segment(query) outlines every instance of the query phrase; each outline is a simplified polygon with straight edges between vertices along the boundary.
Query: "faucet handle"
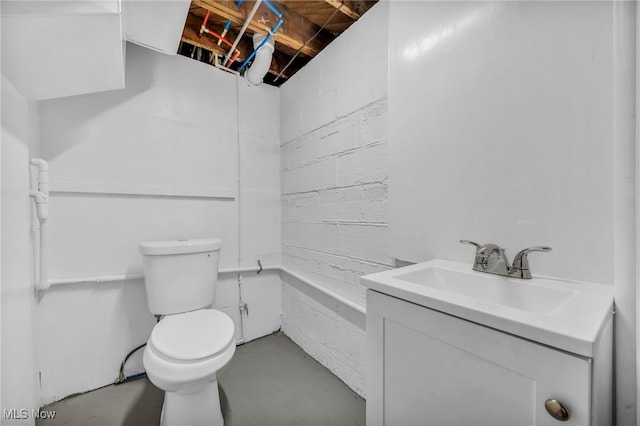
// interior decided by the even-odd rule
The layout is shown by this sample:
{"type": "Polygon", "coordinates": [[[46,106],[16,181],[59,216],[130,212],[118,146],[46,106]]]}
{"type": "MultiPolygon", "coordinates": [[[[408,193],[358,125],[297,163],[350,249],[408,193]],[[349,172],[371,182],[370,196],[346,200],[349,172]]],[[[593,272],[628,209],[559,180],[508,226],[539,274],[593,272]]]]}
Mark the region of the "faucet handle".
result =
{"type": "Polygon", "coordinates": [[[504,253],[504,249],[497,245],[492,243],[481,245],[475,242],[468,240],[460,240],[460,243],[469,244],[476,247],[475,259],[474,261],[473,270],[481,272],[487,272],[505,275],[508,273],[508,262],[504,253]]]}
{"type": "Polygon", "coordinates": [[[483,252],[483,246],[473,241],[461,239],[460,243],[472,245],[476,247],[475,259],[474,260],[473,270],[480,271],[484,271],[487,265],[487,256],[483,252]]]}
{"type": "Polygon", "coordinates": [[[460,243],[473,245],[474,246],[478,249],[482,248],[481,247],[481,245],[475,242],[468,240],[460,239],[462,240],[459,240],[460,243]]]}
{"type": "Polygon", "coordinates": [[[526,248],[517,253],[513,260],[512,266],[509,272],[509,276],[514,276],[520,278],[528,279],[532,278],[529,266],[528,257],[528,253],[535,251],[544,252],[548,252],[552,250],[552,248],[547,246],[536,246],[532,247],[526,248]]]}
{"type": "Polygon", "coordinates": [[[460,240],[460,243],[469,244],[475,246],[476,248],[477,255],[481,255],[486,257],[494,253],[503,253],[504,249],[497,245],[492,243],[482,245],[472,241],[468,240],[460,240]]]}
{"type": "Polygon", "coordinates": [[[485,246],[483,246],[473,241],[461,239],[460,243],[472,245],[476,247],[475,259],[473,267],[474,270],[483,270],[486,266],[486,260],[487,256],[485,254],[483,250],[485,246]]]}

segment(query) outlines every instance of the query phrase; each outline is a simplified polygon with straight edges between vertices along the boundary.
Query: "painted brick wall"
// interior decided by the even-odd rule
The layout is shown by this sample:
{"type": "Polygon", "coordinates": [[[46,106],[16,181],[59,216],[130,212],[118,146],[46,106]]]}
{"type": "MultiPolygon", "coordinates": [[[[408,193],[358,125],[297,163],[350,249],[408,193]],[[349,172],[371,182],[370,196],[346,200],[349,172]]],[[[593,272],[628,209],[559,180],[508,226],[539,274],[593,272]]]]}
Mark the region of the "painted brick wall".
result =
{"type": "MultiPolygon", "coordinates": [[[[358,281],[361,275],[390,268],[394,264],[388,253],[388,214],[387,191],[388,163],[386,130],[387,108],[387,4],[380,2],[301,71],[281,88],[281,178],[282,200],[282,248],[283,264],[364,307],[366,293],[358,281]]],[[[305,284],[291,278],[283,277],[282,329],[299,345],[361,395],[365,395],[365,380],[366,336],[364,315],[310,289],[305,284]]]]}
{"type": "Polygon", "coordinates": [[[359,276],[392,264],[387,252],[387,143],[383,130],[377,130],[386,119],[386,99],[381,99],[325,126],[284,144],[281,148],[281,154],[284,162],[282,172],[283,251],[286,265],[311,273],[318,281],[326,277],[333,282],[326,284],[334,290],[364,304],[364,292],[359,285],[359,276]]]}

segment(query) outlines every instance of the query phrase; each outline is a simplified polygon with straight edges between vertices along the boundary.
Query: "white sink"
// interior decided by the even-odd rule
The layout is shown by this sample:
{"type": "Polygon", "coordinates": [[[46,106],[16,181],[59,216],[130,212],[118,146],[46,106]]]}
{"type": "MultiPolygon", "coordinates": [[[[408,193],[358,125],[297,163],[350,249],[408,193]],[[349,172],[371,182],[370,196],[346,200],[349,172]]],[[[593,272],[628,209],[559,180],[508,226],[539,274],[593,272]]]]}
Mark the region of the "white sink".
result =
{"type": "Polygon", "coordinates": [[[441,260],[434,260],[418,264],[373,274],[362,277],[362,284],[367,288],[519,336],[584,356],[592,357],[594,345],[607,321],[611,319],[613,308],[613,293],[612,286],[536,276],[529,280],[511,278],[472,271],[470,264],[441,260]]]}
{"type": "Polygon", "coordinates": [[[462,271],[432,264],[422,264],[423,267],[413,271],[395,274],[396,279],[430,287],[437,290],[456,294],[474,299],[477,303],[485,305],[506,306],[521,310],[545,315],[549,315],[565,305],[577,294],[577,290],[558,286],[553,280],[537,278],[530,280],[525,280],[478,273],[468,268],[462,271]]]}

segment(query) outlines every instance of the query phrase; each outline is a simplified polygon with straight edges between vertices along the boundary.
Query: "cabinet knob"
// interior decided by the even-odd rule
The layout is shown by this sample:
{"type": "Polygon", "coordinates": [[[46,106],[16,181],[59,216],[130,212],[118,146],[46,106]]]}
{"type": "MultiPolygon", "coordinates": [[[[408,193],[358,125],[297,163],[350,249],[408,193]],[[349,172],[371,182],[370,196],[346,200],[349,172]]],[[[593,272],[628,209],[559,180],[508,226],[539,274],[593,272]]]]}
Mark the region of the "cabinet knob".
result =
{"type": "Polygon", "coordinates": [[[568,409],[560,402],[554,399],[547,399],[545,402],[545,406],[546,410],[551,416],[557,420],[562,421],[567,421],[570,416],[568,409]]]}

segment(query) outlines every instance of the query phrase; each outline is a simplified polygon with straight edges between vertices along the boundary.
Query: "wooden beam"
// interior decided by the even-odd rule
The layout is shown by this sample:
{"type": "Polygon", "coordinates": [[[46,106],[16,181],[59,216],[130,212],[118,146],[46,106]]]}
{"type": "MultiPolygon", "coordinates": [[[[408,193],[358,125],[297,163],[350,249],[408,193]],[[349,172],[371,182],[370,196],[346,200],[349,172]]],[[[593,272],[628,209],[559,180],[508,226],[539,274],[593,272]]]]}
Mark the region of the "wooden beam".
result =
{"type": "Polygon", "coordinates": [[[324,1],[337,9],[339,8],[341,13],[347,16],[356,21],[360,18],[360,15],[349,7],[346,2],[338,0],[326,0],[324,1]]]}
{"type": "MultiPolygon", "coordinates": [[[[301,49],[301,53],[311,57],[317,55],[334,38],[326,32],[322,32],[307,44],[305,44],[314,34],[320,30],[319,26],[299,15],[282,4],[276,3],[275,5],[281,12],[284,17],[284,22],[274,37],[275,41],[295,50],[301,49]]],[[[240,7],[236,6],[236,1],[220,0],[192,0],[192,5],[198,6],[210,11],[226,20],[230,18],[236,27],[243,24],[255,2],[247,0],[240,7]]],[[[278,18],[272,10],[263,3],[247,28],[249,32],[265,34],[277,23],[278,18]]]]}
{"type": "MultiPolygon", "coordinates": [[[[220,55],[225,55],[228,51],[229,47],[224,44],[218,47],[216,38],[206,34],[199,35],[199,33],[202,22],[202,18],[193,13],[189,13],[186,20],[182,35],[181,40],[190,44],[220,55]]],[[[279,52],[274,52],[269,72],[275,75],[279,74],[291,57],[279,52]]],[[[239,61],[246,59],[253,49],[253,45],[248,37],[243,37],[237,47],[240,52],[239,61]]],[[[283,74],[282,78],[287,79],[300,67],[295,68],[286,70],[283,74]]],[[[229,32],[226,37],[228,40],[233,41],[237,35],[235,32],[229,32]]]]}

